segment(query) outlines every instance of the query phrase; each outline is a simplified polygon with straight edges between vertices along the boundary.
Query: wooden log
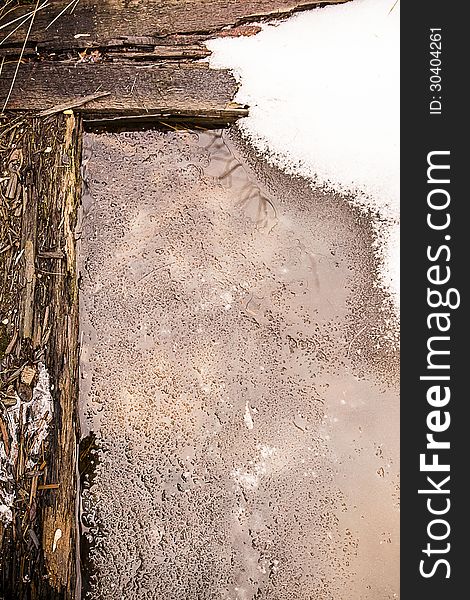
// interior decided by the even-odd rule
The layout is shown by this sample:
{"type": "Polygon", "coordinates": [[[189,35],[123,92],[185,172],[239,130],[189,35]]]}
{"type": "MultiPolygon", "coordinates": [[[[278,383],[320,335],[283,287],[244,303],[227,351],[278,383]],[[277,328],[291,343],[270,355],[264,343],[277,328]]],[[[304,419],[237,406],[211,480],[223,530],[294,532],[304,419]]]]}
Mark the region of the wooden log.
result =
{"type": "MultiPolygon", "coordinates": [[[[81,120],[72,113],[51,116],[40,119],[10,116],[0,120],[0,169],[8,176],[0,185],[0,197],[2,217],[0,228],[0,314],[3,325],[2,336],[5,343],[0,344],[0,412],[7,415],[9,394],[19,397],[22,404],[31,399],[41,363],[47,368],[53,401],[53,415],[48,434],[38,454],[33,454],[31,434],[26,434],[27,426],[9,432],[12,441],[19,448],[15,466],[10,470],[16,495],[12,524],[0,527],[0,598],[75,599],[77,552],[76,500],[78,369],[78,295],[74,231],[81,194],[80,166],[81,138],[81,120]],[[12,187],[13,174],[17,179],[12,187]]],[[[27,423],[30,415],[25,408],[27,423]]]]}
{"type": "MultiPolygon", "coordinates": [[[[30,37],[31,45],[52,44],[56,48],[62,48],[64,44],[76,47],[84,42],[103,45],[111,38],[137,38],[146,36],[161,39],[173,35],[201,34],[209,36],[225,28],[270,17],[286,16],[295,11],[330,4],[340,3],[347,0],[177,0],[100,0],[80,0],[72,14],[66,13],[53,24],[48,26],[64,7],[64,0],[50,0],[50,6],[36,14],[35,25],[30,37]]],[[[8,40],[8,44],[22,44],[24,37],[24,27],[13,34],[8,40]]],[[[9,20],[32,9],[29,2],[8,15],[9,20]]],[[[5,28],[5,35],[10,32],[10,28],[5,28]]]]}
{"type": "MultiPolygon", "coordinates": [[[[41,62],[21,65],[13,91],[8,104],[9,109],[15,111],[33,110],[40,111],[71,102],[85,119],[103,119],[117,117],[146,117],[156,120],[177,115],[181,120],[199,118],[215,124],[229,123],[247,114],[247,108],[231,102],[237,90],[237,85],[232,75],[226,71],[213,70],[198,64],[186,64],[178,66],[165,66],[105,63],[95,64],[81,64],[47,63],[41,62]],[[80,100],[97,92],[108,94],[79,106],[80,100]]],[[[0,101],[4,101],[7,96],[14,70],[14,64],[4,66],[4,72],[0,81],[0,101]]]]}

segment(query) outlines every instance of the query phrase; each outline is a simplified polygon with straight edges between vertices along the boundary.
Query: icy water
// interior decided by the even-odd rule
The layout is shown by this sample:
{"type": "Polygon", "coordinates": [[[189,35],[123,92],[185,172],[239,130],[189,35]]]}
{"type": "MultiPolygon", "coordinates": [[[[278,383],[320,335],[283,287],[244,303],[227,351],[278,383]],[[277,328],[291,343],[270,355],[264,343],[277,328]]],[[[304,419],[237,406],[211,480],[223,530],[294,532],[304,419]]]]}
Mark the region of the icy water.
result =
{"type": "Polygon", "coordinates": [[[83,435],[96,434],[98,467],[82,493],[82,523],[87,552],[88,599],[205,600],[384,600],[398,597],[398,355],[388,343],[384,299],[374,283],[375,265],[370,222],[342,198],[310,189],[302,180],[292,180],[252,155],[234,132],[86,134],[84,154],[85,191],[81,235],[81,402],[83,435]]]}

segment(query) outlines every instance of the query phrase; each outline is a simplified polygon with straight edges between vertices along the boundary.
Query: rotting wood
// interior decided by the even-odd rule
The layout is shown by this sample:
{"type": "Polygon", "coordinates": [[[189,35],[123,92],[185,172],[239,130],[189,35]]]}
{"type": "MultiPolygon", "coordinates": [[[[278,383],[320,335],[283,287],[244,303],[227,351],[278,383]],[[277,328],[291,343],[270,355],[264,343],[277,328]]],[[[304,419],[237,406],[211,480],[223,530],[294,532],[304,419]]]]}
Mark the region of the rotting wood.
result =
{"type": "Polygon", "coordinates": [[[16,494],[12,526],[0,526],[0,598],[44,598],[55,600],[75,597],[77,547],[76,514],[76,499],[78,364],[78,296],[74,230],[81,193],[80,166],[81,119],[73,114],[61,114],[40,119],[10,116],[0,119],[0,165],[2,173],[9,173],[0,185],[0,249],[5,249],[0,255],[0,314],[2,322],[0,355],[0,445],[7,435],[8,453],[16,443],[17,454],[11,473],[13,479],[10,483],[16,494]],[[53,419],[49,427],[49,434],[38,455],[30,454],[40,426],[26,438],[26,427],[20,426],[15,432],[10,425],[14,398],[20,398],[20,413],[28,417],[26,403],[32,398],[39,363],[43,363],[49,374],[54,405],[53,419]],[[59,528],[62,535],[53,552],[54,540],[59,528]],[[15,186],[10,185],[14,174],[15,186]]]}
{"type": "MultiPolygon", "coordinates": [[[[81,0],[72,14],[65,14],[51,26],[46,28],[63,7],[63,0],[50,0],[50,7],[37,14],[35,27],[30,39],[30,47],[40,47],[44,42],[57,48],[72,47],[85,47],[96,44],[105,46],[110,38],[135,39],[145,37],[164,39],[170,36],[188,36],[200,34],[207,37],[227,28],[265,19],[289,15],[296,11],[331,4],[341,3],[347,0],[176,0],[104,0],[81,0]]],[[[18,31],[9,38],[8,45],[23,43],[22,32],[18,31]]],[[[31,4],[18,9],[14,13],[20,15],[31,9],[31,4]]],[[[5,34],[10,33],[7,27],[5,34]]]]}
{"type": "MultiPolygon", "coordinates": [[[[26,64],[22,64],[7,108],[13,110],[47,111],[53,107],[81,102],[87,97],[104,90],[111,92],[107,97],[86,102],[78,111],[86,121],[124,125],[134,122],[159,123],[163,120],[189,121],[195,124],[213,127],[227,126],[247,114],[247,107],[232,103],[238,86],[228,71],[209,69],[207,63],[196,62],[210,54],[203,41],[216,35],[253,35],[260,29],[246,24],[269,18],[287,16],[299,10],[344,2],[348,0],[265,0],[179,0],[108,0],[98,3],[93,0],[80,0],[72,14],[66,13],[52,25],[48,26],[63,7],[61,0],[51,0],[46,9],[38,13],[25,50],[26,64]]],[[[23,46],[23,31],[11,32],[16,23],[4,28],[2,35],[12,34],[0,48],[0,55],[6,52],[0,84],[0,101],[5,100],[16,68],[14,56],[23,46]]],[[[31,4],[24,4],[12,10],[9,19],[31,10],[31,4]]]]}
{"type": "MultiPolygon", "coordinates": [[[[9,109],[15,111],[28,110],[41,111],[96,94],[101,90],[109,92],[105,97],[95,98],[76,109],[86,119],[104,119],[116,117],[152,117],[156,120],[174,115],[181,120],[198,118],[214,124],[226,124],[248,114],[246,107],[231,102],[237,90],[237,85],[233,76],[226,71],[212,70],[196,64],[185,64],[178,67],[147,65],[139,66],[132,64],[117,65],[112,63],[67,65],[62,63],[29,63],[21,66],[20,75],[9,102],[9,109]]],[[[6,96],[15,65],[9,64],[4,67],[4,76],[0,81],[0,100],[6,96]]]]}
{"type": "MultiPolygon", "coordinates": [[[[92,42],[87,38],[80,38],[76,41],[61,42],[59,49],[54,41],[46,41],[31,45],[27,44],[22,57],[28,60],[63,60],[69,63],[80,62],[114,61],[134,59],[138,61],[142,60],[159,61],[201,60],[208,57],[211,53],[203,42],[207,36],[196,34],[189,36],[173,36],[169,38],[134,37],[130,36],[126,38],[113,38],[98,42],[92,42]]],[[[19,56],[20,48],[16,45],[2,44],[0,48],[0,59],[13,60],[19,56]]],[[[235,29],[225,30],[226,34],[233,31],[236,36],[238,32],[251,31],[245,25],[235,29]]]]}

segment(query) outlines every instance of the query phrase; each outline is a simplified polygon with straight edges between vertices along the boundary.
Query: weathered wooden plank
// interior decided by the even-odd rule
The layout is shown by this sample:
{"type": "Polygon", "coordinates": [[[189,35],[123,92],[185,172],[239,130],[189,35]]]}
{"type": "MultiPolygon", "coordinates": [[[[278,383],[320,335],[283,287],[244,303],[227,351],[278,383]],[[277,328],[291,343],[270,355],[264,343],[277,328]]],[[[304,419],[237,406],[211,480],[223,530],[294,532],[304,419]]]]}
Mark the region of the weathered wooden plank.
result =
{"type": "Polygon", "coordinates": [[[74,233],[77,209],[81,195],[80,166],[81,138],[81,121],[75,115],[59,115],[42,118],[8,117],[0,120],[0,169],[7,174],[1,185],[0,202],[2,217],[0,229],[0,314],[2,322],[0,353],[0,411],[3,423],[8,423],[10,452],[15,463],[8,468],[9,483],[17,499],[11,508],[13,519],[10,525],[3,524],[0,530],[0,596],[6,598],[26,598],[71,599],[75,597],[77,553],[76,506],[78,363],[78,295],[74,233]],[[26,403],[31,400],[42,364],[48,371],[53,402],[53,411],[48,434],[37,453],[32,442],[38,430],[28,430],[31,415],[26,403]],[[27,425],[12,428],[13,402],[19,402],[27,425]]]}
{"type": "MultiPolygon", "coordinates": [[[[134,65],[109,63],[72,65],[68,64],[39,62],[21,65],[14,89],[8,104],[10,110],[19,111],[26,110],[41,111],[100,92],[110,92],[107,96],[88,102],[77,109],[84,117],[95,119],[130,116],[152,117],[156,119],[171,116],[194,119],[198,117],[219,122],[229,122],[247,114],[246,108],[231,102],[237,90],[237,85],[232,75],[226,71],[212,70],[202,65],[193,64],[177,66],[134,65]]],[[[0,103],[5,100],[15,66],[11,64],[5,67],[0,83],[0,103]]]]}
{"type": "MultiPolygon", "coordinates": [[[[67,13],[49,27],[50,22],[64,8],[64,0],[50,0],[50,6],[38,13],[31,36],[31,43],[53,42],[54,47],[60,48],[63,43],[70,44],[86,41],[92,43],[105,44],[110,38],[147,37],[159,38],[179,34],[201,34],[210,35],[227,27],[241,24],[269,16],[287,15],[298,10],[329,4],[341,3],[347,0],[175,0],[99,0],[80,0],[72,15],[67,13]]],[[[8,43],[22,43],[24,35],[24,27],[9,38],[8,43]]],[[[13,16],[23,14],[31,9],[31,3],[14,11],[13,16]]]]}

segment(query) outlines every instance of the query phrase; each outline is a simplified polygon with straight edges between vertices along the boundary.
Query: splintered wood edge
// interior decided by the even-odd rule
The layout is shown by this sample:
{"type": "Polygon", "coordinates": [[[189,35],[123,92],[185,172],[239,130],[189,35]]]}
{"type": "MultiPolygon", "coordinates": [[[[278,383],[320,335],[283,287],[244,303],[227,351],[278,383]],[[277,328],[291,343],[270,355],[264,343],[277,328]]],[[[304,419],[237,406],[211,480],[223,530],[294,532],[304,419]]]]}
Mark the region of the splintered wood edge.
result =
{"type": "MultiPolygon", "coordinates": [[[[238,89],[238,85],[232,74],[225,70],[211,70],[207,65],[185,64],[173,66],[148,64],[139,65],[106,63],[74,65],[52,62],[22,64],[8,104],[8,111],[32,111],[38,116],[45,116],[71,109],[78,113],[87,121],[103,122],[117,120],[153,123],[166,119],[219,125],[230,124],[240,118],[248,115],[248,108],[232,101],[238,89]]],[[[4,67],[4,75],[0,80],[0,101],[7,96],[11,79],[14,72],[14,64],[4,67]]]]}
{"type": "MultiPolygon", "coordinates": [[[[91,45],[104,48],[113,40],[134,46],[146,45],[149,39],[155,38],[156,44],[168,41],[169,36],[185,38],[184,43],[190,42],[193,35],[206,39],[232,27],[262,20],[284,18],[296,12],[334,4],[340,4],[350,0],[245,0],[241,1],[237,0],[186,0],[149,0],[134,7],[124,0],[109,0],[97,3],[96,0],[80,0],[72,15],[65,13],[51,25],[52,21],[63,7],[63,0],[50,0],[49,5],[37,13],[29,41],[30,48],[46,46],[54,50],[73,47],[82,48],[91,45]]],[[[3,30],[3,35],[11,34],[8,40],[8,45],[22,46],[24,39],[24,29],[13,32],[16,22],[3,30]]],[[[30,4],[25,4],[14,13],[19,15],[31,10],[30,4]]]]}
{"type": "MultiPolygon", "coordinates": [[[[49,429],[45,458],[46,467],[40,487],[37,478],[32,478],[31,491],[27,498],[37,501],[33,515],[28,507],[18,501],[15,506],[17,531],[11,535],[12,527],[0,527],[0,551],[6,551],[0,564],[2,590],[6,597],[29,597],[36,599],[72,600],[77,579],[77,547],[78,537],[76,517],[77,499],[78,386],[78,292],[75,241],[76,212],[81,198],[81,179],[80,175],[82,128],[81,117],[72,113],[67,115],[58,114],[41,119],[11,114],[6,117],[18,134],[14,141],[23,158],[18,194],[23,194],[22,211],[19,217],[14,210],[7,213],[7,223],[20,222],[19,245],[8,249],[9,276],[30,284],[31,290],[24,286],[10,292],[11,298],[3,298],[4,305],[20,307],[8,326],[16,331],[9,346],[9,351],[14,351],[19,363],[31,361],[31,351],[41,356],[49,374],[54,405],[54,416],[49,429]],[[28,545],[27,531],[42,533],[41,545],[28,545]],[[18,252],[25,251],[29,244],[32,256],[27,260],[14,262],[18,252]],[[45,262],[55,260],[53,270],[45,262]],[[51,325],[45,330],[47,321],[51,325]]],[[[3,158],[10,156],[12,151],[7,146],[0,149],[3,158]]]]}
{"type": "Polygon", "coordinates": [[[52,304],[52,318],[56,317],[56,325],[51,343],[50,368],[57,391],[57,398],[61,411],[61,430],[57,432],[61,457],[57,464],[57,479],[60,483],[55,492],[56,502],[44,511],[43,548],[51,585],[58,590],[68,590],[69,595],[73,593],[76,577],[76,550],[77,544],[76,499],[77,479],[76,475],[77,455],[78,359],[78,292],[75,231],[76,214],[81,196],[80,162],[81,158],[81,138],[82,132],[80,118],[71,113],[65,116],[65,126],[60,147],[62,158],[67,155],[69,168],[64,169],[57,191],[57,204],[62,209],[61,234],[64,254],[64,277],[60,278],[52,304]],[[59,356],[67,357],[65,361],[60,361],[59,356]],[[60,541],[56,536],[60,531],[60,541]]]}

